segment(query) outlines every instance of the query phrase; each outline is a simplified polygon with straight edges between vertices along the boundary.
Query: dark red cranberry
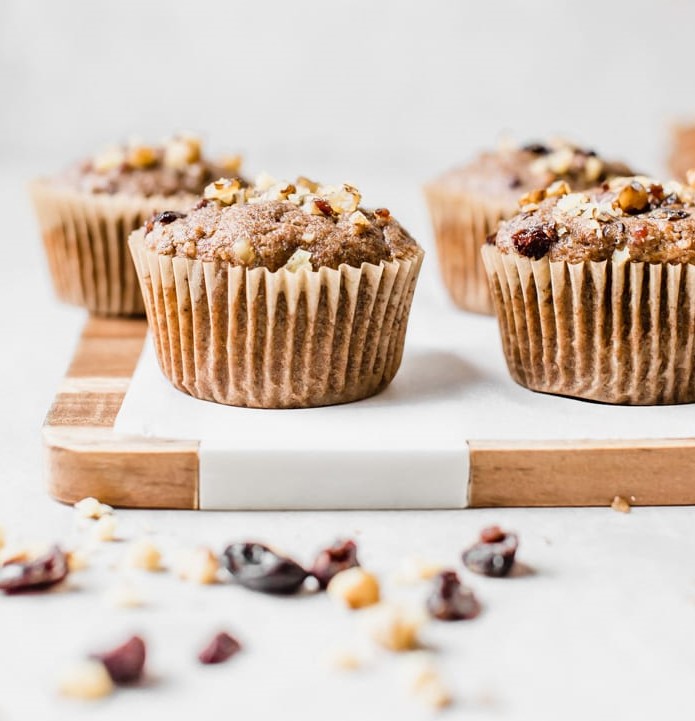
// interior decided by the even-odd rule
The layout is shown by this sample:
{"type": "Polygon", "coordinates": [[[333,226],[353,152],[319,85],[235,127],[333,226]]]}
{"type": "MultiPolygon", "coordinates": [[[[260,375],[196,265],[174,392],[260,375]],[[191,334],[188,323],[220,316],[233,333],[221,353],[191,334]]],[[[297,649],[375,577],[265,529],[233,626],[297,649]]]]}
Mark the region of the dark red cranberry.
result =
{"type": "Polygon", "coordinates": [[[529,228],[525,228],[516,232],[512,236],[512,241],[515,248],[520,254],[537,260],[541,258],[547,254],[551,246],[557,239],[557,235],[555,230],[552,226],[546,225],[540,225],[529,228]]]}
{"type": "Polygon", "coordinates": [[[168,210],[160,213],[154,216],[153,221],[155,223],[159,223],[164,225],[169,224],[180,218],[185,218],[186,214],[176,211],[168,210]]]}
{"type": "Polygon", "coordinates": [[[194,207],[194,211],[205,207],[210,203],[209,199],[205,198],[201,198],[196,204],[194,207]]]}
{"type": "Polygon", "coordinates": [[[133,636],[128,641],[112,650],[102,653],[92,655],[92,658],[102,661],[114,683],[119,684],[127,684],[139,681],[142,677],[146,656],[146,647],[144,641],[138,636],[133,636]]]}
{"type": "Polygon", "coordinates": [[[480,540],[463,553],[463,562],[468,569],[474,572],[493,577],[502,577],[508,575],[515,561],[515,556],[518,546],[518,536],[513,533],[504,532],[497,525],[482,530],[480,540]]]}
{"type": "Polygon", "coordinates": [[[491,245],[495,245],[497,237],[497,233],[495,232],[490,234],[486,236],[486,241],[485,239],[486,244],[491,245]]]}
{"type": "Polygon", "coordinates": [[[223,562],[225,566],[239,584],[252,590],[278,594],[292,594],[298,591],[309,574],[306,570],[292,559],[279,555],[265,545],[258,543],[247,543],[242,542],[229,545],[223,553],[223,562]]]}
{"type": "Polygon", "coordinates": [[[360,565],[357,556],[357,547],[354,541],[350,540],[338,541],[331,546],[321,551],[316,558],[310,572],[317,580],[321,589],[325,589],[328,585],[331,579],[338,573],[342,571],[360,565]]]}
{"type": "Polygon", "coordinates": [[[471,590],[463,586],[456,572],[449,570],[441,573],[434,579],[434,587],[426,602],[428,611],[434,618],[447,621],[473,619],[480,613],[480,604],[471,590]]]}
{"type": "Polygon", "coordinates": [[[241,650],[241,644],[232,636],[224,632],[217,633],[207,646],[199,653],[198,658],[201,663],[206,665],[223,663],[241,650]]]}
{"type": "Polygon", "coordinates": [[[325,215],[332,217],[336,214],[335,213],[329,202],[327,200],[320,198],[315,198],[314,202],[317,208],[325,215]]]}
{"type": "Polygon", "coordinates": [[[46,589],[64,580],[69,573],[67,556],[58,546],[54,546],[43,555],[33,560],[24,562],[10,562],[0,567],[0,589],[7,594],[12,594],[46,589]]]}
{"type": "Polygon", "coordinates": [[[522,150],[538,155],[545,155],[550,153],[550,149],[546,146],[540,143],[530,143],[522,146],[522,150]]]}

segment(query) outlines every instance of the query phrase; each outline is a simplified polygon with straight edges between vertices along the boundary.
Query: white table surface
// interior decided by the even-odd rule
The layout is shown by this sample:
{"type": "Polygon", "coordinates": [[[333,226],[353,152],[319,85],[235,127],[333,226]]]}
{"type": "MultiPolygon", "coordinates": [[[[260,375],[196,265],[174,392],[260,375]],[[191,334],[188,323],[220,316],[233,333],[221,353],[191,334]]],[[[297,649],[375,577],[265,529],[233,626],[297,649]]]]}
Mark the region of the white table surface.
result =
{"type": "MultiPolygon", "coordinates": [[[[535,574],[503,581],[465,575],[482,600],[485,612],[473,622],[428,625],[422,637],[433,650],[458,701],[443,717],[475,720],[560,721],[595,719],[693,719],[695,704],[691,688],[695,664],[695,539],[692,508],[645,508],[623,515],[608,509],[473,510],[434,512],[313,512],[271,513],[118,511],[123,537],[138,537],[151,528],[167,551],[203,543],[220,550],[227,541],[252,537],[271,542],[307,561],[318,547],[338,536],[352,536],[359,542],[363,564],[386,578],[403,557],[415,554],[447,564],[457,564],[460,551],[485,524],[496,522],[521,533],[520,559],[535,569],[535,574]]],[[[187,586],[168,575],[133,575],[132,582],[150,602],[140,610],[115,610],[102,603],[103,593],[124,575],[112,567],[125,550],[125,543],[106,544],[96,553],[91,570],[74,575],[64,591],[30,597],[0,597],[0,720],[47,719],[204,718],[390,721],[433,717],[409,695],[403,676],[404,658],[377,652],[368,668],[351,676],[327,667],[325,656],[361,638],[358,620],[322,596],[274,599],[223,584],[212,588],[187,586]],[[150,682],[143,688],[121,691],[102,703],[84,704],[58,699],[53,688],[62,668],[88,651],[103,648],[132,632],[141,632],[150,643],[150,682]],[[198,646],[218,627],[226,627],[243,641],[247,650],[223,667],[201,669],[193,659],[198,646]]],[[[5,266],[0,289],[3,311],[0,315],[0,522],[16,540],[78,540],[73,511],[50,500],[43,488],[40,425],[69,358],[85,315],[56,303],[51,295],[35,228],[21,182],[24,172],[0,173],[5,266]]],[[[379,198],[428,246],[429,237],[424,210],[414,187],[405,193],[394,183],[379,198]]],[[[386,584],[387,597],[400,599],[406,591],[386,584]]],[[[406,594],[412,600],[424,591],[422,587],[406,594]]]]}

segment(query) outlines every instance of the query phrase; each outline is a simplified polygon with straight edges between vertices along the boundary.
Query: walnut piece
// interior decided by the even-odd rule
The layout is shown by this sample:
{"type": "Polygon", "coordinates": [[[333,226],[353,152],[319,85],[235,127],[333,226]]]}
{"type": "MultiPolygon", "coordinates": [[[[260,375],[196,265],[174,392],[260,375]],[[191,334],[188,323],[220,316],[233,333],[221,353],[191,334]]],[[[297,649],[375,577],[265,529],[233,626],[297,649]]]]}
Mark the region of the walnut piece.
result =
{"type": "Polygon", "coordinates": [[[219,561],[216,555],[210,549],[203,547],[185,552],[180,556],[176,567],[177,575],[183,580],[204,585],[216,583],[218,579],[219,561]]]}
{"type": "Polygon", "coordinates": [[[360,609],[378,603],[380,599],[380,586],[377,578],[360,567],[353,567],[337,574],[332,578],[327,587],[327,594],[343,602],[351,609],[360,609]]]}
{"type": "Polygon", "coordinates": [[[232,179],[222,178],[217,179],[204,188],[204,198],[216,201],[223,205],[231,205],[241,200],[242,187],[239,179],[235,178],[232,179]]]}
{"type": "Polygon", "coordinates": [[[390,651],[399,652],[412,650],[418,647],[418,634],[423,622],[423,616],[407,611],[397,605],[386,603],[379,603],[373,607],[365,617],[371,637],[377,643],[390,651]]]}
{"type": "Polygon", "coordinates": [[[296,272],[302,270],[312,270],[311,258],[312,254],[304,249],[298,248],[287,261],[284,267],[287,271],[296,272]]]}
{"type": "Polygon", "coordinates": [[[85,700],[94,700],[110,695],[114,690],[114,684],[104,664],[95,660],[87,660],[79,663],[65,670],[61,676],[59,683],[59,692],[64,696],[71,698],[85,700]]]}
{"type": "Polygon", "coordinates": [[[80,517],[91,519],[100,519],[102,516],[113,513],[113,508],[110,506],[102,503],[93,497],[86,497],[74,504],[74,508],[80,517]]]}
{"type": "Polygon", "coordinates": [[[161,553],[154,543],[147,538],[143,538],[133,542],[130,546],[125,556],[124,563],[127,567],[134,568],[151,572],[155,572],[162,569],[161,558],[161,553]]]}
{"type": "Polygon", "coordinates": [[[201,156],[201,140],[196,136],[188,134],[181,134],[171,139],[165,144],[164,163],[167,167],[178,170],[185,170],[188,166],[200,161],[201,156]]]}
{"type": "Polygon", "coordinates": [[[116,518],[112,515],[104,515],[96,521],[91,530],[91,535],[94,540],[102,542],[110,542],[116,540],[116,533],[117,523],[116,518]]]}
{"type": "Polygon", "coordinates": [[[105,173],[118,168],[126,162],[126,157],[122,148],[115,146],[107,149],[92,158],[92,168],[99,173],[105,173]]]}
{"type": "Polygon", "coordinates": [[[631,509],[631,506],[629,502],[626,498],[619,496],[615,496],[611,504],[611,508],[615,511],[623,513],[629,513],[631,509]]]}

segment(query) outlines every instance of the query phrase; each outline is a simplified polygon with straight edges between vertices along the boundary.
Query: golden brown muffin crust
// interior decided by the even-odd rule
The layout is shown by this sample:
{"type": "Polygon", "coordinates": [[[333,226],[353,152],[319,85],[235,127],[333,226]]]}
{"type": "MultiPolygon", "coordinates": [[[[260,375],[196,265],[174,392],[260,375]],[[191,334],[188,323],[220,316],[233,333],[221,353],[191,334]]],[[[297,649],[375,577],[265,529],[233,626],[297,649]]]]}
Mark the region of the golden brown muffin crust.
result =
{"type": "Polygon", "coordinates": [[[625,260],[652,263],[695,263],[695,192],[692,188],[673,181],[664,184],[642,175],[616,179],[588,191],[572,192],[565,183],[559,182],[544,191],[532,192],[520,200],[521,212],[510,220],[500,224],[497,234],[489,239],[503,253],[514,253],[535,259],[547,256],[552,261],[566,261],[572,263],[608,260],[617,252],[624,254],[625,260]]]}

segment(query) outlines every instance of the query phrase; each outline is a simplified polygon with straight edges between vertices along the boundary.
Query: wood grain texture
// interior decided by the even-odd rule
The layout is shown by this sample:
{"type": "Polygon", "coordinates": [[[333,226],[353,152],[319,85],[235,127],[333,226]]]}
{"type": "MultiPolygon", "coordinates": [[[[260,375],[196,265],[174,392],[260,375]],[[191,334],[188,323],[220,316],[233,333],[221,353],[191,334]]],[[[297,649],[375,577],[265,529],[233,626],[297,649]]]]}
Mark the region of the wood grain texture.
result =
{"type": "MultiPolygon", "coordinates": [[[[70,504],[90,494],[113,506],[198,509],[199,445],[197,441],[169,441],[116,435],[113,426],[141,351],[146,333],[146,323],[142,320],[92,318],[87,322],[67,374],[48,413],[44,429],[49,491],[59,500],[70,504]]],[[[617,494],[630,500],[633,505],[672,505],[695,504],[695,439],[618,441],[470,441],[470,507],[608,506],[617,494]]]]}
{"type": "Polygon", "coordinates": [[[47,415],[43,433],[47,456],[48,491],[57,499],[66,503],[73,503],[86,496],[94,496],[111,505],[125,507],[170,508],[193,509],[198,508],[198,485],[199,467],[197,442],[163,441],[125,436],[115,433],[113,426],[141,351],[146,333],[146,321],[92,318],[86,324],[66,376],[47,415]]]}

